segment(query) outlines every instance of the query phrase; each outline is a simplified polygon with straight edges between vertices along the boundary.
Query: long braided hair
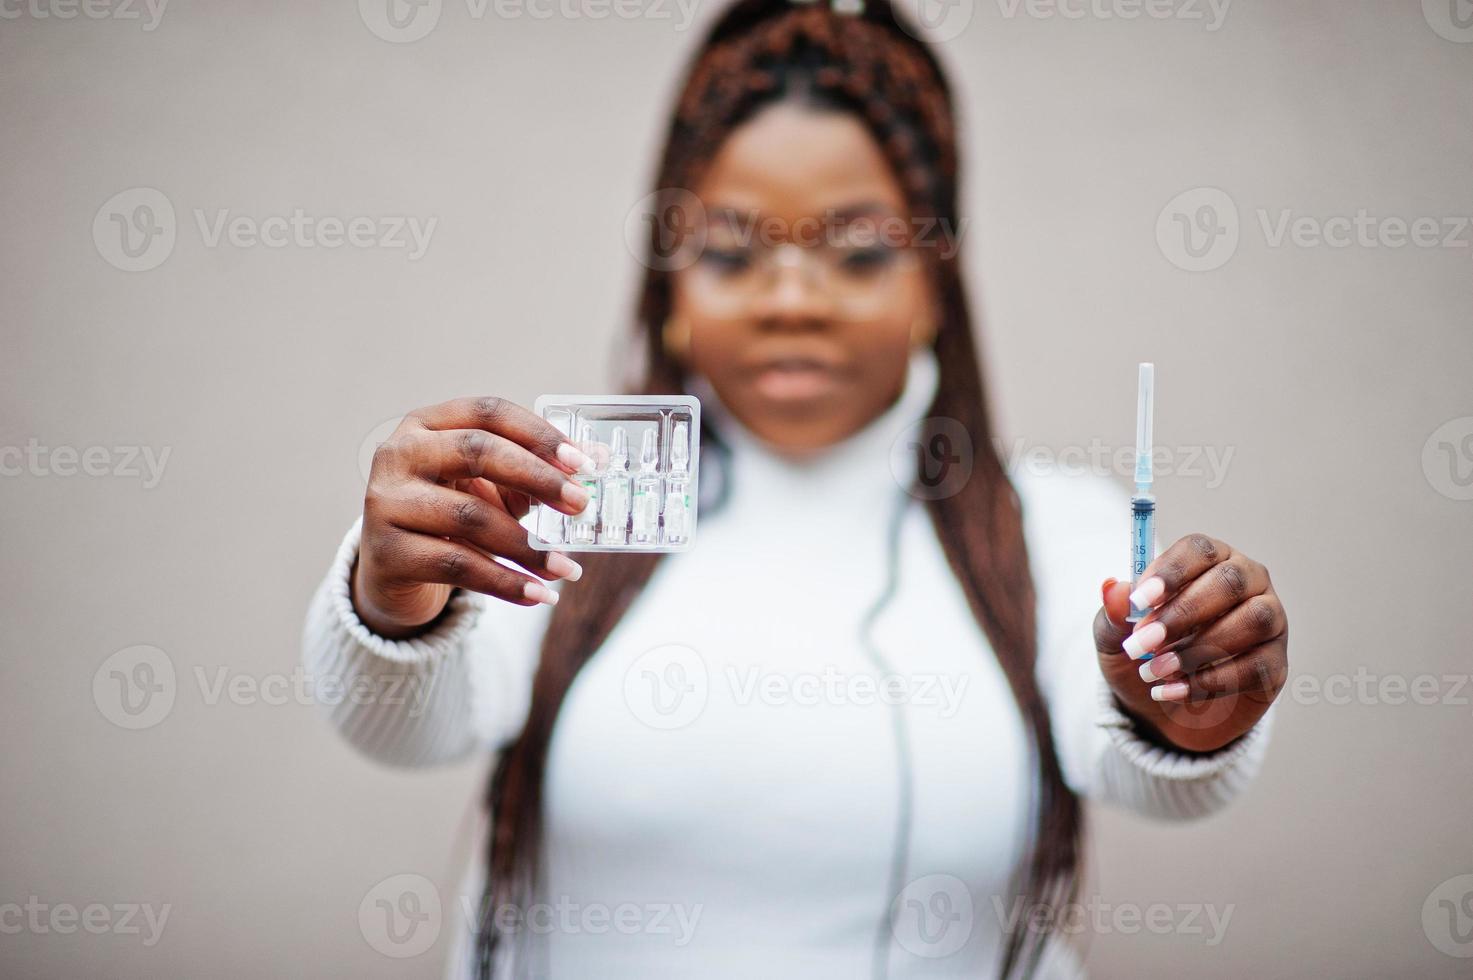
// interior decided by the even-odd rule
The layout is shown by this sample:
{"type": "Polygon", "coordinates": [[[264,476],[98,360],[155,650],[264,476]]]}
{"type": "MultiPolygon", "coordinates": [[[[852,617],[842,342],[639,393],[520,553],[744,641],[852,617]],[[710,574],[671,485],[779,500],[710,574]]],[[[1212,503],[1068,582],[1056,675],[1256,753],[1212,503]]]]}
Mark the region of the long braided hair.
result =
{"type": "MultiPolygon", "coordinates": [[[[818,2],[799,6],[786,0],[738,0],[720,18],[697,51],[677,100],[654,186],[662,192],[695,187],[729,133],[767,104],[791,99],[818,109],[851,112],[865,124],[893,167],[915,217],[933,219],[941,229],[957,229],[957,150],[951,94],[938,62],[884,0],[868,0],[861,14],[837,13],[818,2]]],[[[925,501],[928,513],[951,568],[1008,681],[1031,742],[1036,774],[1030,851],[1019,870],[1018,892],[1026,902],[1057,907],[1075,895],[1082,823],[1080,804],[1063,779],[1045,704],[1035,676],[1035,598],[1025,546],[1020,503],[995,450],[956,249],[932,249],[928,267],[939,311],[935,342],[940,381],[928,416],[959,422],[972,439],[974,471],[958,493],[925,501]]],[[[477,975],[488,980],[510,951],[496,911],[523,908],[534,899],[542,843],[544,778],[553,728],[569,686],[643,590],[658,565],[659,555],[586,555],[582,582],[565,591],[544,635],[525,728],[501,753],[487,790],[491,819],[486,888],[477,940],[477,975]]],[[[637,324],[645,350],[644,392],[686,392],[687,372],[665,349],[661,331],[672,310],[672,274],[655,261],[657,229],[651,228],[650,255],[637,308],[637,324]]],[[[1000,976],[1030,975],[1049,936],[1020,920],[1006,941],[1000,976]]],[[[702,454],[720,452],[717,433],[702,435],[702,454]]]]}

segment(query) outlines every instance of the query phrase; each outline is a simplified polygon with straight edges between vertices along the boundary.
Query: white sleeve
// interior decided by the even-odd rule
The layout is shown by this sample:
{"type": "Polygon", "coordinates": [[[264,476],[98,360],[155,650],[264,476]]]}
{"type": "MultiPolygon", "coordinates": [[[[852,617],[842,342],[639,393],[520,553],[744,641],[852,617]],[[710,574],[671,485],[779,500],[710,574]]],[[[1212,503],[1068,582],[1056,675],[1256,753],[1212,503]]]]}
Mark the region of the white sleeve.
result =
{"type": "Polygon", "coordinates": [[[457,591],[440,620],[428,632],[407,640],[388,640],[370,631],[358,617],[350,598],[350,581],[361,533],[361,519],[346,534],[328,573],[311,601],[303,633],[303,661],[320,703],[344,738],[365,755],[393,766],[426,766],[457,761],[475,752],[498,748],[515,737],[525,723],[532,677],[549,606],[526,608],[506,603],[490,603],[481,595],[457,591]]]}
{"type": "Polygon", "coordinates": [[[1107,576],[1124,577],[1129,550],[1130,512],[1129,496],[1107,479],[1090,475],[1025,476],[1016,481],[1025,507],[1025,525],[1038,604],[1038,678],[1049,705],[1056,744],[1067,783],[1078,793],[1152,817],[1180,820],[1210,815],[1235,799],[1259,770],[1268,738],[1272,710],[1245,735],[1217,752],[1202,755],[1175,752],[1139,737],[1099,671],[1093,637],[1093,621],[1101,603],[1100,585],[1107,576]]]}

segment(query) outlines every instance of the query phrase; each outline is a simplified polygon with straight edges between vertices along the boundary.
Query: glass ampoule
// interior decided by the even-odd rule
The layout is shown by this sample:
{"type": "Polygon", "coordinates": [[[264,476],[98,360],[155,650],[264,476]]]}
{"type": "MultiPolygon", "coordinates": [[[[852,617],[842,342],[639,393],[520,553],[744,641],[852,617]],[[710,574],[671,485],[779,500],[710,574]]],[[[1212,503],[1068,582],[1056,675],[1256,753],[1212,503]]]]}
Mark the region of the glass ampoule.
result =
{"type": "MultiPolygon", "coordinates": [[[[537,524],[537,534],[541,540],[550,544],[559,544],[564,543],[566,516],[549,506],[543,504],[538,507],[537,524]]],[[[561,413],[557,418],[550,417],[549,421],[565,439],[568,435],[569,422],[567,413],[561,413]]]]}
{"type": "Polygon", "coordinates": [[[629,530],[631,502],[631,480],[628,467],[629,460],[626,429],[620,425],[613,429],[610,462],[602,482],[601,502],[602,544],[623,545],[627,543],[629,530]]]}
{"type": "Polygon", "coordinates": [[[570,518],[570,540],[576,544],[595,544],[600,500],[600,485],[596,464],[591,450],[594,439],[592,425],[585,421],[579,427],[579,446],[589,458],[589,462],[576,473],[578,484],[589,493],[589,502],[580,513],[570,518]]]}
{"type": "Polygon", "coordinates": [[[666,492],[664,506],[664,539],[667,544],[678,545],[687,543],[690,535],[689,518],[690,507],[689,440],[689,426],[687,422],[675,423],[670,451],[670,468],[666,483],[666,492]]]}
{"type": "Polygon", "coordinates": [[[633,483],[632,532],[634,544],[641,545],[653,545],[658,544],[662,481],[659,471],[658,433],[653,427],[643,432],[639,472],[633,483]]]}

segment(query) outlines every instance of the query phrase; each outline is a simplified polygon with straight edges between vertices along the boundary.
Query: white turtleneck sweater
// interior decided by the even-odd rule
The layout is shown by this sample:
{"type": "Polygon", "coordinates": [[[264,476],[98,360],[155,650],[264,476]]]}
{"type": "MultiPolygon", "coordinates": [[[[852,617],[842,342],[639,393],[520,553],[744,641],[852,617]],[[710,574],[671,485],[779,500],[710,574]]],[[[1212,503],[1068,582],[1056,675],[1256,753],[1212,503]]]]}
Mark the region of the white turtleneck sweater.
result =
{"type": "MultiPolygon", "coordinates": [[[[817,458],[796,462],[769,450],[707,400],[705,410],[732,447],[730,494],[723,508],[701,512],[692,550],[667,557],[633,607],[575,680],[559,716],[546,770],[544,912],[527,932],[538,944],[534,974],[562,978],[860,978],[931,978],[995,976],[1006,925],[1017,911],[1011,889],[1026,846],[1035,767],[1014,698],[917,499],[904,510],[892,552],[892,519],[908,496],[891,471],[896,436],[924,414],[935,392],[935,361],[917,357],[901,399],[865,429],[817,458]],[[895,589],[866,629],[866,616],[883,594],[893,568],[895,589]]],[[[1129,500],[1111,482],[1092,476],[1017,477],[1038,605],[1038,673],[1067,781],[1078,793],[1156,818],[1183,819],[1209,814],[1233,798],[1257,770],[1267,735],[1266,723],[1209,757],[1178,755],[1137,738],[1100,676],[1091,634],[1103,578],[1119,573],[1128,543],[1129,500]]],[[[355,747],[387,764],[423,766],[488,755],[515,736],[524,722],[540,636],[550,612],[460,594],[432,633],[398,643],[367,631],[352,609],[348,584],[360,533],[355,524],[312,603],[303,636],[306,666],[355,690],[406,674],[415,697],[331,708],[332,722],[355,747]]],[[[460,935],[448,971],[456,977],[468,969],[466,915],[448,898],[444,907],[460,935]]],[[[1054,949],[1044,973],[1061,977],[1075,970],[1067,951],[1054,949]]]]}

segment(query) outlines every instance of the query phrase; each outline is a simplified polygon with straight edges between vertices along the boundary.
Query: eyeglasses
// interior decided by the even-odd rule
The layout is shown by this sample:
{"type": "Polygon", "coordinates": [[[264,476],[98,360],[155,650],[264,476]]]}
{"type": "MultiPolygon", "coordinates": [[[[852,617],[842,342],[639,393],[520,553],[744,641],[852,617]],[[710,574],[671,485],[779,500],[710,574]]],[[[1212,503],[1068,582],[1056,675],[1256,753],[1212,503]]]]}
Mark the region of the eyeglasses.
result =
{"type": "Polygon", "coordinates": [[[774,286],[781,275],[797,274],[807,286],[827,298],[836,319],[870,319],[893,307],[901,295],[896,288],[918,259],[912,246],[867,240],[825,241],[813,245],[725,242],[714,234],[707,239],[692,264],[681,272],[685,289],[705,314],[716,318],[745,316],[751,312],[753,302],[774,286]]]}

